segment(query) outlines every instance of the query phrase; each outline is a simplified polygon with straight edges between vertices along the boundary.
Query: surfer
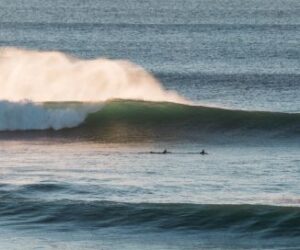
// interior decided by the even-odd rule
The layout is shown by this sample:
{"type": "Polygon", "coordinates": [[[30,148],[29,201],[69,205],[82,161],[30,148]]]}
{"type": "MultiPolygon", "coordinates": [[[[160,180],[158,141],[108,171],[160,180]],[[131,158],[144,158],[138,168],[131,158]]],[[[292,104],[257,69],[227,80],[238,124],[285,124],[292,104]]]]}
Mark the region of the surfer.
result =
{"type": "Polygon", "coordinates": [[[165,149],[161,152],[150,151],[151,154],[165,154],[172,153],[166,150],[168,149],[165,149]]]}
{"type": "Polygon", "coordinates": [[[202,155],[207,155],[208,154],[204,149],[199,153],[202,155]]]}

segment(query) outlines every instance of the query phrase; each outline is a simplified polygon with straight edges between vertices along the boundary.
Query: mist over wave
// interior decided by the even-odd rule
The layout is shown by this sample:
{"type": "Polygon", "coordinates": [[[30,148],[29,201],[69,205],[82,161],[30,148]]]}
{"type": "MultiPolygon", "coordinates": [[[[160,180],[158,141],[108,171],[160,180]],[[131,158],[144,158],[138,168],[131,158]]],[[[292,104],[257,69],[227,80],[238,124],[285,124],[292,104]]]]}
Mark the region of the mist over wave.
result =
{"type": "Polygon", "coordinates": [[[186,103],[186,100],[174,92],[165,90],[157,80],[149,73],[140,67],[128,61],[122,60],[113,60],[101,58],[90,60],[83,60],[69,56],[61,52],[49,52],[33,51],[10,47],[0,49],[0,100],[20,101],[26,99],[34,102],[57,101],[67,101],[98,102],[116,98],[125,99],[135,99],[151,101],[164,101],[182,103],[186,103]]]}
{"type": "Polygon", "coordinates": [[[243,131],[251,129],[279,131],[290,134],[299,134],[299,114],[254,111],[249,113],[241,110],[226,110],[216,107],[210,107],[181,105],[191,103],[174,92],[165,90],[153,76],[140,67],[128,61],[103,59],[83,60],[69,56],[61,52],[49,52],[33,51],[15,48],[1,48],[0,53],[0,131],[37,130],[73,128],[78,126],[99,128],[105,127],[128,127],[134,132],[137,125],[143,128],[148,127],[157,129],[163,125],[165,128],[179,130],[189,130],[194,127],[197,131],[214,130],[236,130],[243,131]],[[123,99],[112,103],[110,99],[123,99]],[[141,100],[146,102],[136,101],[141,100]]]}

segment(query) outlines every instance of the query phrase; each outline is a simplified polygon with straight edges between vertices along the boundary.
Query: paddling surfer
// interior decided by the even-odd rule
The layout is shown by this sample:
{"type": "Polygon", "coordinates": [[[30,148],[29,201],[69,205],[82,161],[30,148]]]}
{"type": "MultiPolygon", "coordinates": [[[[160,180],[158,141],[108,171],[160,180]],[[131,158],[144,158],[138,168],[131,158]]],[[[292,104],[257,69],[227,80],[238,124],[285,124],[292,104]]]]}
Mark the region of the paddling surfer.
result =
{"type": "Polygon", "coordinates": [[[208,154],[204,149],[199,153],[202,155],[207,155],[208,154]]]}
{"type": "Polygon", "coordinates": [[[170,152],[166,149],[165,149],[161,152],[150,151],[151,154],[168,154],[172,152],[170,152]]]}

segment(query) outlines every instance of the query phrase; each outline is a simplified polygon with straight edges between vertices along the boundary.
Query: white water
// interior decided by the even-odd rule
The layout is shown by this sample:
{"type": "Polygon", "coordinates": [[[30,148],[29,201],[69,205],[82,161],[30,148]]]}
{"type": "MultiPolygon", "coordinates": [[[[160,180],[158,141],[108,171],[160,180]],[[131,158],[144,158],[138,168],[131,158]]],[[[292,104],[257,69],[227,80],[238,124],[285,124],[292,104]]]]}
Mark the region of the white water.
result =
{"type": "Polygon", "coordinates": [[[0,101],[0,131],[30,130],[38,130],[51,129],[58,130],[64,128],[70,128],[75,127],[82,123],[85,119],[88,114],[97,110],[101,109],[101,105],[82,105],[74,107],[68,106],[63,107],[59,108],[50,108],[39,104],[28,102],[18,102],[0,101]]]}
{"type": "Polygon", "coordinates": [[[149,73],[140,67],[128,61],[103,59],[103,58],[91,60],[82,60],[72,57],[60,52],[48,52],[32,51],[14,48],[2,48],[0,51],[0,100],[20,101],[26,99],[34,102],[57,101],[89,101],[98,102],[116,98],[125,99],[135,99],[151,101],[164,101],[184,103],[186,101],[176,93],[171,91],[166,91],[156,79],[149,73]]]}

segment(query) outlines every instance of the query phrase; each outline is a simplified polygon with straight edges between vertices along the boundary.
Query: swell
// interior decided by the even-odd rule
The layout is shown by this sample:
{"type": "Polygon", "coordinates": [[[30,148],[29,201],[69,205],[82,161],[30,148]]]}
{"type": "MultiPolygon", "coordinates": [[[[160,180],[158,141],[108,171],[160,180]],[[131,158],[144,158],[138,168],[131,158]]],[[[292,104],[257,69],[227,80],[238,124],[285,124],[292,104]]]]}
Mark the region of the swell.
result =
{"type": "Polygon", "coordinates": [[[244,30],[265,30],[276,29],[295,30],[300,26],[297,23],[291,24],[284,23],[280,24],[272,24],[264,23],[258,24],[248,24],[244,23],[240,24],[226,23],[191,23],[187,24],[181,23],[118,23],[109,22],[111,23],[87,22],[74,22],[70,23],[56,22],[47,22],[49,23],[41,22],[42,23],[36,22],[35,23],[29,22],[3,22],[6,28],[20,28],[24,29],[35,28],[50,28],[57,27],[55,28],[91,29],[95,28],[96,29],[102,28],[105,29],[115,29],[120,30],[120,28],[127,29],[132,28],[151,29],[156,32],[157,26],[167,31],[181,29],[185,32],[193,32],[205,30],[209,29],[212,30],[228,29],[233,30],[241,29],[244,30]]]}
{"type": "Polygon", "coordinates": [[[214,230],[221,231],[235,232],[245,234],[255,233],[258,237],[296,237],[300,236],[300,207],[289,207],[258,205],[229,205],[166,203],[125,203],[109,201],[91,201],[61,200],[45,201],[41,200],[10,197],[9,195],[1,198],[0,203],[0,217],[1,221],[5,221],[6,225],[23,226],[39,226],[58,225],[70,226],[70,224],[79,226],[82,228],[90,228],[119,227],[138,226],[146,230],[175,230],[188,231],[192,230],[197,232],[214,230]]]}

